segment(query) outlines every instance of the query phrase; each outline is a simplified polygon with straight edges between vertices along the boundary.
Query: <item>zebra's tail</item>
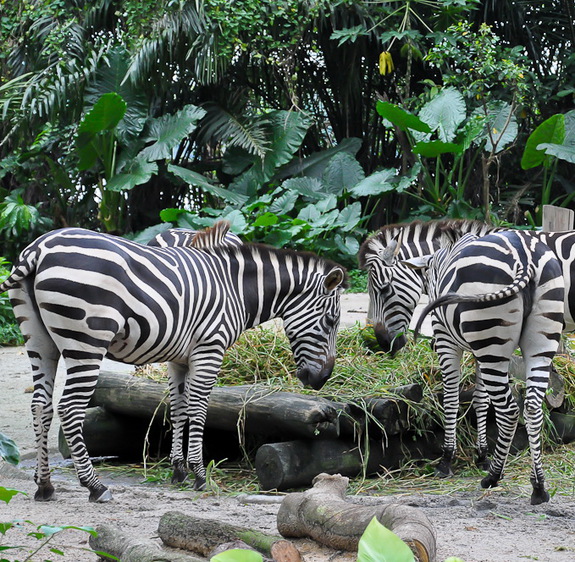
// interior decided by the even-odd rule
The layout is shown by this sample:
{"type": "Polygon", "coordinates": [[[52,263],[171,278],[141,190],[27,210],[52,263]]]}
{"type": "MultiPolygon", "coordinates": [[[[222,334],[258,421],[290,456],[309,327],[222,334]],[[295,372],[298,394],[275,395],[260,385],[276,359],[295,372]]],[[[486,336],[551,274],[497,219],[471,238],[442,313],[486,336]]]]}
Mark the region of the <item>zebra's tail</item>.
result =
{"type": "Polygon", "coordinates": [[[0,294],[18,286],[22,280],[35,272],[39,255],[38,246],[35,244],[24,249],[20,255],[19,260],[8,277],[0,285],[0,294]]]}
{"type": "Polygon", "coordinates": [[[426,316],[435,309],[442,306],[467,302],[491,302],[504,299],[515,295],[525,289],[535,274],[535,267],[531,262],[528,267],[522,267],[519,271],[512,283],[500,290],[494,292],[475,295],[462,295],[451,292],[441,296],[431,302],[422,310],[414,329],[414,339],[416,340],[419,334],[423,322],[426,316]]]}

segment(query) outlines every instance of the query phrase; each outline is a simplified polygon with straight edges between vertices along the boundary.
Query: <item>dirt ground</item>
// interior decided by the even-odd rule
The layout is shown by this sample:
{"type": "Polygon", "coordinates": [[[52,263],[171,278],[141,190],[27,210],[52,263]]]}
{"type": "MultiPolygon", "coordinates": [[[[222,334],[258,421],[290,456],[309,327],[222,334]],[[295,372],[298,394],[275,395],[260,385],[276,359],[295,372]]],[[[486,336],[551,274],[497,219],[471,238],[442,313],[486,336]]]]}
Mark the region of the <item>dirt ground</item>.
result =
{"type": "MultiPolygon", "coordinates": [[[[57,495],[54,501],[43,503],[33,501],[35,486],[32,478],[34,450],[30,406],[31,394],[26,390],[32,384],[28,361],[23,348],[0,348],[0,431],[15,440],[24,459],[19,468],[0,462],[0,486],[22,491],[9,504],[0,504],[0,523],[18,520],[40,524],[86,526],[95,527],[103,523],[118,524],[124,532],[147,541],[159,541],[156,536],[159,520],[163,513],[174,510],[276,533],[276,517],[281,496],[269,503],[252,496],[225,497],[180,490],[167,485],[141,483],[134,479],[103,473],[101,478],[112,490],[115,500],[106,504],[90,504],[86,490],[80,487],[71,471],[55,470],[54,481],[57,495]]],[[[502,494],[500,490],[486,492],[480,489],[478,481],[475,493],[453,491],[448,495],[421,494],[400,496],[364,497],[350,497],[348,501],[369,503],[380,502],[404,503],[422,509],[437,531],[437,560],[441,561],[450,556],[458,556],[466,562],[521,562],[527,560],[546,562],[571,562],[575,560],[575,494],[568,497],[554,496],[549,503],[541,506],[529,506],[528,493],[516,498],[502,494]]],[[[43,549],[31,560],[57,560],[81,562],[94,562],[99,558],[88,550],[88,534],[68,530],[56,535],[52,543],[64,551],[64,556],[56,556],[43,549]]],[[[9,529],[4,536],[0,535],[0,545],[28,544],[38,546],[35,540],[25,536],[32,528],[31,523],[22,523],[23,530],[9,529]]],[[[365,318],[364,302],[351,297],[345,303],[348,321],[365,318]]],[[[305,556],[306,562],[325,560],[343,561],[355,558],[331,551],[305,556]]],[[[51,430],[50,445],[53,460],[62,461],[57,449],[57,420],[51,430]]],[[[0,560],[21,560],[26,557],[23,551],[5,551],[0,554],[0,560]]],[[[130,367],[115,364],[116,370],[126,370],[130,367]]],[[[61,390],[61,381],[56,390],[56,397],[61,390]]]]}

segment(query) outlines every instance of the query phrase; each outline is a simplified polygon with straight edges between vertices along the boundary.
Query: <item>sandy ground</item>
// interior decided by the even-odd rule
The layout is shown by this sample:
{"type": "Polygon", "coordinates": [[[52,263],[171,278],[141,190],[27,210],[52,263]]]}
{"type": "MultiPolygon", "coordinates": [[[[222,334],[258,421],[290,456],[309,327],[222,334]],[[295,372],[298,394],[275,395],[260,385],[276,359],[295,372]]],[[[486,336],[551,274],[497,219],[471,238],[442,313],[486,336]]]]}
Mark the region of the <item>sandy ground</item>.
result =
{"type": "MultiPolygon", "coordinates": [[[[0,504],[0,523],[16,520],[30,521],[34,524],[98,526],[103,523],[119,524],[123,531],[143,540],[159,542],[156,536],[159,519],[164,512],[175,510],[277,533],[276,517],[281,497],[274,503],[259,503],[248,497],[226,497],[179,490],[167,485],[141,483],[134,479],[101,473],[102,479],[113,490],[114,500],[107,504],[89,504],[87,491],[79,486],[72,472],[56,469],[53,476],[57,495],[54,501],[43,503],[33,501],[35,485],[32,479],[34,449],[30,407],[31,394],[25,390],[32,384],[28,361],[23,348],[0,348],[0,431],[15,440],[24,459],[18,469],[0,461],[0,486],[22,491],[8,504],[0,504]]],[[[530,506],[526,493],[516,498],[505,495],[499,490],[484,492],[478,484],[475,493],[454,492],[443,496],[422,493],[416,495],[350,498],[354,502],[400,502],[419,508],[428,516],[437,532],[437,560],[442,561],[449,556],[459,556],[466,562],[519,562],[527,560],[546,562],[571,562],[575,560],[575,497],[553,497],[550,503],[540,506],[530,506]]],[[[86,533],[68,530],[56,535],[52,542],[64,551],[64,556],[51,555],[46,548],[34,556],[31,560],[58,560],[82,562],[93,562],[99,559],[89,551],[86,533]]],[[[366,300],[361,296],[346,295],[344,301],[344,326],[365,319],[366,300]]],[[[11,528],[0,540],[0,545],[28,544],[38,546],[35,540],[25,536],[34,526],[29,523],[22,523],[22,530],[11,528]]],[[[57,449],[57,421],[51,431],[50,447],[54,461],[62,461],[57,449]]],[[[23,560],[25,550],[0,552],[0,560],[23,560]]],[[[354,557],[327,551],[319,556],[319,560],[348,560],[354,557]]],[[[61,392],[62,373],[59,374],[56,396],[61,392]]],[[[317,555],[304,557],[307,562],[318,560],[317,555]]],[[[118,364],[113,364],[117,370],[131,368],[118,364]]]]}

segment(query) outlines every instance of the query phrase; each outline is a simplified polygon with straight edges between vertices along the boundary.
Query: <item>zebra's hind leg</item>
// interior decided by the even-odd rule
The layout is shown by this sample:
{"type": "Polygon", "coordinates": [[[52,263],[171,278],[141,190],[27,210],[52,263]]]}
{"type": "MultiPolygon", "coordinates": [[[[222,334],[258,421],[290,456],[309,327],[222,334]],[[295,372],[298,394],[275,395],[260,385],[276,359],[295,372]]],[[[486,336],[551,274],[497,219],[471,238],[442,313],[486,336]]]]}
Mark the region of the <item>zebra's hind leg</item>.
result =
{"type": "Polygon", "coordinates": [[[11,302],[22,333],[24,337],[26,350],[30,361],[32,371],[34,387],[31,408],[35,436],[36,456],[36,465],[34,479],[38,487],[34,497],[38,501],[47,501],[54,498],[54,488],[51,482],[50,474],[48,448],[48,435],[53,417],[53,396],[54,384],[60,352],[46,329],[32,295],[34,291],[30,278],[26,278],[21,282],[20,286],[10,291],[11,302]]]}
{"type": "Polygon", "coordinates": [[[495,364],[480,365],[482,378],[484,382],[495,411],[498,432],[495,450],[489,469],[488,475],[481,480],[481,485],[484,489],[497,486],[503,475],[503,471],[516,430],[519,417],[519,409],[510,389],[507,372],[508,366],[508,361],[495,364]]]}
{"type": "Polygon", "coordinates": [[[108,488],[102,484],[95,472],[87,451],[83,436],[83,425],[87,407],[96,385],[100,366],[104,356],[103,352],[76,351],[64,350],[62,354],[66,362],[67,378],[61,399],[58,405],[58,411],[63,432],[67,442],[76,470],[78,478],[81,484],[89,489],[89,501],[94,502],[106,502],[112,500],[112,495],[108,488]]]}
{"type": "Polygon", "coordinates": [[[489,406],[489,396],[481,378],[479,369],[476,367],[476,383],[473,395],[473,408],[476,416],[477,432],[477,451],[476,466],[483,470],[489,470],[490,462],[488,455],[487,432],[487,417],[489,406]]]}

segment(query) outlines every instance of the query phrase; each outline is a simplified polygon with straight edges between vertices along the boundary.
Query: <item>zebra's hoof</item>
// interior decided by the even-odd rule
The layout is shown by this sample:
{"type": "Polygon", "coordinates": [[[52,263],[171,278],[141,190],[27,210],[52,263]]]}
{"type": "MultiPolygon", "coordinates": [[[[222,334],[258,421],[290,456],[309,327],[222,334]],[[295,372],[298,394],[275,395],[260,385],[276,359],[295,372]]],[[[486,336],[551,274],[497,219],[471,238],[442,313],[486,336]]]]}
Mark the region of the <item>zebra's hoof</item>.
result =
{"type": "Polygon", "coordinates": [[[105,488],[90,492],[89,500],[90,502],[101,503],[106,503],[112,500],[113,496],[109,489],[105,488]]]}
{"type": "Polygon", "coordinates": [[[204,491],[206,488],[206,480],[203,478],[196,477],[195,481],[194,482],[193,489],[199,491],[204,491]]]}
{"type": "Polygon", "coordinates": [[[454,474],[451,467],[451,463],[443,459],[442,459],[436,467],[435,470],[435,476],[441,478],[445,478],[452,477],[454,474]]]}
{"type": "Polygon", "coordinates": [[[484,477],[481,481],[481,487],[485,489],[495,487],[498,485],[500,479],[501,478],[494,475],[489,474],[488,476],[484,477]]]}
{"type": "Polygon", "coordinates": [[[176,467],[175,466],[173,473],[171,481],[172,484],[181,484],[185,482],[188,476],[188,472],[182,468],[176,467]]]}
{"type": "Polygon", "coordinates": [[[54,487],[50,484],[45,484],[43,485],[39,485],[37,490],[34,496],[35,501],[40,501],[38,502],[46,501],[55,500],[54,491],[54,487]]]}
{"type": "Polygon", "coordinates": [[[547,502],[550,500],[550,496],[543,486],[534,486],[530,501],[531,505],[539,505],[547,502]]]}

